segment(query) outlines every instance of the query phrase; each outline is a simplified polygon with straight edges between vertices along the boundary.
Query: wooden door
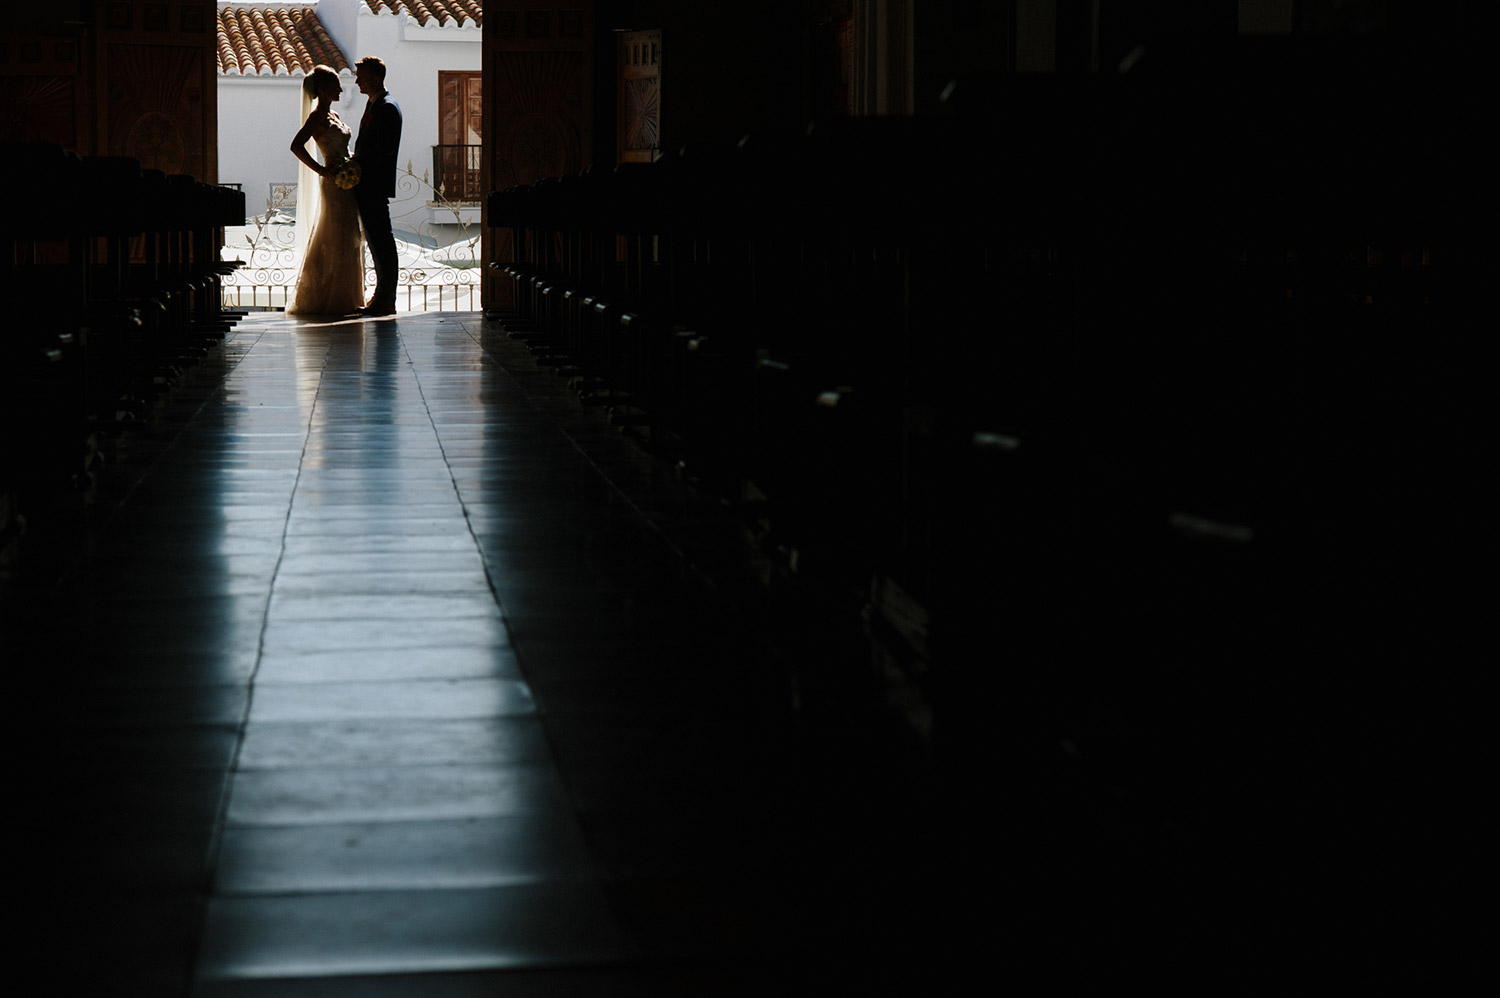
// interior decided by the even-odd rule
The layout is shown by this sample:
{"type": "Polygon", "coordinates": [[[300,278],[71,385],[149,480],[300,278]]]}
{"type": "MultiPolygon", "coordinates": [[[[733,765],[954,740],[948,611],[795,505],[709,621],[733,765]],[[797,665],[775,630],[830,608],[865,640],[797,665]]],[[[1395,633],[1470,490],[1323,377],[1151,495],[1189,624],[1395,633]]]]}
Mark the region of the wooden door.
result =
{"type": "Polygon", "coordinates": [[[162,3],[129,3],[112,1],[94,5],[104,12],[98,53],[101,76],[98,111],[104,148],[112,155],[139,158],[143,167],[173,174],[187,174],[204,183],[217,183],[217,115],[216,20],[213,6],[202,2],[162,3]]]}
{"type": "MultiPolygon", "coordinates": [[[[590,0],[488,0],[484,23],[484,133],[482,175],[485,192],[578,172],[593,161],[594,108],[594,3],[590,0]]],[[[487,218],[483,232],[484,258],[498,267],[485,269],[484,308],[493,309],[510,305],[509,286],[499,278],[503,266],[514,258],[508,228],[496,228],[487,218]]]]}
{"type": "Polygon", "coordinates": [[[661,63],[662,37],[660,29],[641,31],[623,31],[618,33],[618,145],[617,156],[619,162],[651,162],[660,155],[661,63]]]}
{"type": "Polygon", "coordinates": [[[449,201],[475,201],[481,197],[480,152],[482,141],[483,77],[480,71],[439,71],[439,146],[435,157],[433,183],[449,201]]]}

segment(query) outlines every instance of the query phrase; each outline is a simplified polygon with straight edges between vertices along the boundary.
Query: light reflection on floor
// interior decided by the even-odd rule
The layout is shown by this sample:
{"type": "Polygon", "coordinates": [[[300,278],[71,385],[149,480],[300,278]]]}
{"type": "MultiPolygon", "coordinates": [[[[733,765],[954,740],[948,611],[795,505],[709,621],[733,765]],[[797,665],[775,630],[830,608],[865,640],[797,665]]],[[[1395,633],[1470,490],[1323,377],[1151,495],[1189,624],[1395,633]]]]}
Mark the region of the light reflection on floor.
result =
{"type": "Polygon", "coordinates": [[[710,517],[627,446],[614,450],[597,415],[570,406],[512,341],[477,316],[431,313],[378,321],[305,321],[265,312],[242,321],[225,341],[222,382],[203,379],[154,429],[153,460],[128,470],[139,477],[64,583],[65,599],[30,621],[15,660],[71,659],[76,670],[33,683],[37,730],[68,744],[55,768],[39,768],[21,798],[46,819],[33,844],[40,861],[37,945],[81,944],[94,958],[70,973],[111,981],[118,993],[215,995],[557,993],[767,993],[815,948],[830,956],[878,946],[875,911],[855,897],[810,908],[804,887],[817,861],[798,852],[813,817],[802,813],[783,682],[716,593],[624,495],[665,514],[710,517]]]}

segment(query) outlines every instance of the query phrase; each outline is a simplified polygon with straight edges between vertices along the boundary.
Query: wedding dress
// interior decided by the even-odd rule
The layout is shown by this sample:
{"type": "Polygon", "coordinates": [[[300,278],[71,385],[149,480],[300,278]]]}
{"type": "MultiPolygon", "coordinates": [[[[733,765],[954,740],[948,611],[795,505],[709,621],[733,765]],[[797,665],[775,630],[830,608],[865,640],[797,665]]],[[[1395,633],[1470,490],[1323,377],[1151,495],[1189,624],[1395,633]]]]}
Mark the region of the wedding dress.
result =
{"type": "MultiPolygon", "coordinates": [[[[313,221],[306,239],[297,285],[285,312],[314,315],[344,315],[357,311],[364,303],[363,279],[364,275],[363,246],[358,209],[353,191],[339,188],[332,178],[324,177],[316,185],[317,209],[309,214],[313,221]]],[[[315,139],[325,164],[337,164],[349,159],[350,127],[338,120],[315,139]]]]}

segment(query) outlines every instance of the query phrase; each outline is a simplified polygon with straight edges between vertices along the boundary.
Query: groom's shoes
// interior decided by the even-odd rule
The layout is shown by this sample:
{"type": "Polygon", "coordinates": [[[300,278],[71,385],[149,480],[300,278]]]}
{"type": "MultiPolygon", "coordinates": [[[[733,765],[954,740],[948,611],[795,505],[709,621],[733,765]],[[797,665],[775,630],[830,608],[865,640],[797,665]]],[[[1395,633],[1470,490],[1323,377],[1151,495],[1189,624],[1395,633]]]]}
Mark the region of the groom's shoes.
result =
{"type": "Polygon", "coordinates": [[[395,314],[397,310],[394,301],[384,301],[376,300],[359,309],[359,314],[368,317],[375,317],[395,314]]]}

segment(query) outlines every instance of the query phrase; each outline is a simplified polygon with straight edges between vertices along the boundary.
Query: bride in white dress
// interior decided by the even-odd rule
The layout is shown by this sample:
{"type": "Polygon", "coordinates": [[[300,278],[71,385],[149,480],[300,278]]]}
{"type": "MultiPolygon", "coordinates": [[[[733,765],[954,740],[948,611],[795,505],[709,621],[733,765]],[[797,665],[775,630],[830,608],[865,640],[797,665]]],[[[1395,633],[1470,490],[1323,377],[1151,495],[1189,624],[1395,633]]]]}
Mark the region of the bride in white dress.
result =
{"type": "Polygon", "coordinates": [[[291,143],[291,150],[305,168],[299,181],[298,228],[306,233],[301,267],[295,290],[285,309],[288,314],[335,316],[355,313],[363,304],[363,246],[357,205],[352,189],[341,188],[335,180],[340,166],[349,160],[350,129],[331,107],[342,91],[340,79],[331,67],[319,65],[303,80],[304,106],[313,103],[305,122],[291,143]],[[324,161],[320,164],[306,149],[309,138],[315,141],[324,161]],[[322,179],[314,182],[308,171],[322,179]]]}

